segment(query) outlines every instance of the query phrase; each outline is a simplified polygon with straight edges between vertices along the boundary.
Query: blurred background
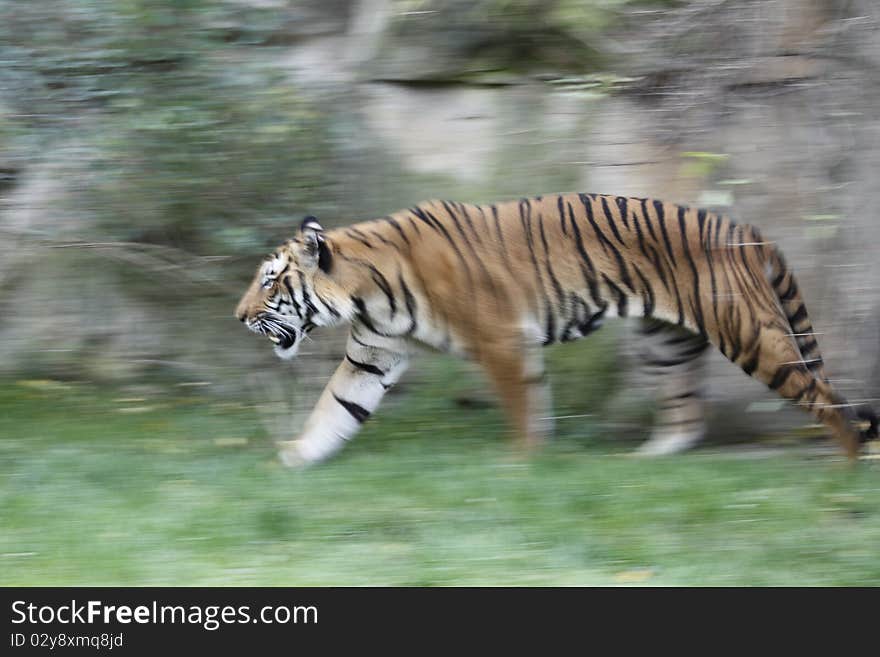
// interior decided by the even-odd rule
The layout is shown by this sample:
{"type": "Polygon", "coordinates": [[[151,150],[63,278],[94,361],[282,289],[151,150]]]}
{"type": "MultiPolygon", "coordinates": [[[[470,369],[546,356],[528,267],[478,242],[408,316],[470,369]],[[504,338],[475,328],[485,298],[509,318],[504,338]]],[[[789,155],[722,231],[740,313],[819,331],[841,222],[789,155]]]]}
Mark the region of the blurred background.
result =
{"type": "Polygon", "coordinates": [[[306,213],[330,227],[373,218],[430,197],[485,202],[568,190],[656,197],[726,212],[777,240],[797,273],[833,381],[852,401],[878,398],[880,275],[875,256],[880,198],[880,8],[866,0],[0,0],[0,584],[877,584],[880,498],[874,461],[853,473],[815,459],[820,430],[715,355],[705,391],[711,402],[709,446],[681,457],[646,463],[626,456],[650,431],[650,385],[633,372],[632,328],[623,323],[550,354],[559,439],[531,463],[510,461],[502,418],[479,373],[462,363],[429,354],[419,360],[361,435],[336,461],[304,473],[285,473],[274,460],[273,440],[292,438],[342,354],[343,332],[317,332],[298,362],[282,364],[231,313],[262,255],[290,236],[306,213]]]}

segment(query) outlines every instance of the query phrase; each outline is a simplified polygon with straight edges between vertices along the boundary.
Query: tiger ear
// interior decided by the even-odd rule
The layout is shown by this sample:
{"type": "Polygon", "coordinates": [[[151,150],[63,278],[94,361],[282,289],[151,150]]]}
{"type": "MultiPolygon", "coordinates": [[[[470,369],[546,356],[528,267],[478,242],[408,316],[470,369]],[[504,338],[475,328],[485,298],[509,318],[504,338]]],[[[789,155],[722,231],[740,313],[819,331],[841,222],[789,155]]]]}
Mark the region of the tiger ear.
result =
{"type": "Polygon", "coordinates": [[[304,247],[304,254],[306,262],[309,266],[317,266],[326,273],[330,271],[332,264],[332,259],[331,254],[324,237],[323,229],[320,224],[314,216],[308,216],[303,219],[300,228],[301,237],[304,247]]]}

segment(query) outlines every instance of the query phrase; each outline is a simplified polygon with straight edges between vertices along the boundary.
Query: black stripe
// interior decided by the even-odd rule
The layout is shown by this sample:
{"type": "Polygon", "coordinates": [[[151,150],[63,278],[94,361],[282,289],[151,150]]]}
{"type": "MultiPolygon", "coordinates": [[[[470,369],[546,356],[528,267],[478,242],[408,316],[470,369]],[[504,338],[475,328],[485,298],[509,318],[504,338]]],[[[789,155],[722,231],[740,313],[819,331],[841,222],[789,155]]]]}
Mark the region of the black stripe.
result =
{"type": "Polygon", "coordinates": [[[634,268],[638,276],[641,280],[643,284],[643,289],[645,296],[644,300],[643,315],[645,317],[650,317],[653,313],[655,303],[653,290],[649,282],[638,267],[634,264],[634,268]]]}
{"type": "Polygon", "coordinates": [[[637,242],[640,250],[644,256],[648,257],[648,253],[645,246],[644,237],[641,229],[637,211],[635,212],[633,214],[633,219],[634,227],[636,231],[637,238],[637,242]]]}
{"type": "Polygon", "coordinates": [[[742,226],[738,226],[739,232],[739,252],[743,267],[751,280],[753,285],[756,290],[762,290],[763,287],[752,267],[748,263],[745,243],[758,241],[754,235],[746,235],[746,229],[742,226]]]}
{"type": "MultiPolygon", "coordinates": [[[[692,346],[678,353],[678,356],[682,358],[691,359],[705,351],[708,345],[708,341],[703,340],[694,343],[692,346]]],[[[688,336],[692,338],[696,336],[688,336]]]]}
{"type": "Polygon", "coordinates": [[[396,220],[389,216],[387,216],[380,219],[390,224],[400,235],[407,245],[410,246],[410,242],[399,223],[396,220]]]}
{"type": "Polygon", "coordinates": [[[643,233],[640,226],[639,215],[635,210],[633,213],[633,221],[637,236],[638,244],[641,251],[649,260],[653,265],[657,271],[659,277],[665,288],[669,291],[669,287],[662,267],[660,263],[656,250],[651,246],[645,244],[643,233]]]}
{"type": "MultiPolygon", "coordinates": [[[[580,193],[580,198],[586,210],[588,219],[592,226],[602,246],[604,252],[607,254],[607,248],[610,248],[616,259],[620,273],[621,282],[633,292],[635,291],[628,269],[620,251],[602,232],[594,220],[590,201],[586,195],[580,193]]],[[[607,205],[603,196],[603,204],[607,211],[607,205]]],[[[620,238],[615,227],[613,229],[619,240],[620,238]]],[[[609,221],[611,221],[609,213],[609,221]]]]}
{"type": "Polygon", "coordinates": [[[366,348],[375,349],[380,348],[375,345],[369,344],[362,341],[356,334],[353,329],[350,334],[351,338],[358,344],[366,348]]]}
{"type": "Polygon", "coordinates": [[[471,244],[460,223],[456,213],[452,209],[447,201],[441,201],[441,204],[444,208],[448,215],[453,221],[458,231],[462,238],[469,247],[473,252],[473,247],[471,244]]]}
{"type": "MultiPolygon", "coordinates": [[[[743,272],[743,268],[737,264],[736,257],[733,246],[738,225],[728,218],[727,243],[724,253],[730,265],[725,271],[729,271],[736,283],[735,289],[743,292],[741,297],[743,305],[729,304],[729,313],[732,317],[735,312],[739,317],[743,310],[747,311],[751,319],[760,315],[755,302],[752,297],[760,293],[752,285],[753,294],[748,294],[750,286],[748,281],[743,272]]],[[[753,277],[752,273],[746,264],[747,273],[753,277]]],[[[740,321],[732,322],[732,326],[738,325],[740,321]]]]}
{"type": "Polygon", "coordinates": [[[561,228],[564,236],[568,235],[567,231],[565,215],[563,197],[560,195],[557,200],[557,204],[560,220],[561,228]]]}
{"type": "Polygon", "coordinates": [[[411,211],[418,217],[430,226],[442,234],[452,247],[462,266],[471,288],[473,288],[474,282],[467,261],[459,247],[445,227],[430,211],[415,206],[411,211]]]}
{"type": "Polygon", "coordinates": [[[318,308],[313,303],[309,294],[304,272],[298,271],[303,299],[306,310],[305,320],[310,321],[313,316],[319,312],[318,308]]]}
{"type": "Polygon", "coordinates": [[[534,247],[534,239],[532,233],[531,208],[531,203],[526,199],[521,199],[518,206],[521,224],[530,256],[537,279],[546,314],[546,333],[543,345],[550,344],[556,340],[555,329],[555,318],[550,301],[545,290],[543,278],[534,247]]]}
{"type": "Polygon", "coordinates": [[[731,361],[735,362],[742,350],[742,346],[738,332],[732,332],[729,336],[731,343],[732,351],[728,357],[731,361]]]}
{"type": "Polygon", "coordinates": [[[303,320],[303,314],[300,306],[295,297],[294,289],[290,282],[290,277],[288,276],[283,279],[284,284],[287,289],[290,296],[290,303],[294,308],[299,318],[303,320]]]}
{"type": "Polygon", "coordinates": [[[696,340],[699,336],[689,331],[678,334],[673,334],[664,342],[668,345],[675,345],[688,344],[696,340]]]}
{"type": "Polygon", "coordinates": [[[342,399],[334,393],[333,394],[334,399],[347,410],[354,419],[359,423],[363,423],[370,415],[370,411],[355,403],[342,399]]]}
{"type": "Polygon", "coordinates": [[[442,205],[454,223],[461,237],[472,254],[474,259],[481,270],[485,281],[493,292],[493,297],[497,299],[497,289],[494,281],[489,271],[483,261],[463,229],[456,215],[453,210],[446,201],[441,201],[442,205]]]}
{"type": "Polygon", "coordinates": [[[782,269],[780,273],[775,277],[771,284],[774,289],[778,289],[778,288],[782,283],[785,277],[789,273],[786,267],[780,263],[782,269]]]}
{"type": "Polygon", "coordinates": [[[775,390],[782,386],[795,371],[802,371],[804,368],[802,364],[798,363],[799,364],[786,365],[782,365],[778,368],[768,386],[770,389],[775,390]]]}
{"type": "Polygon", "coordinates": [[[663,284],[665,289],[670,293],[670,286],[667,280],[659,254],[653,246],[647,245],[650,252],[650,259],[656,270],[660,279],[663,284]]]}
{"type": "Polygon", "coordinates": [[[813,350],[818,348],[818,343],[815,338],[807,337],[798,337],[797,340],[805,340],[805,342],[799,344],[799,349],[802,355],[806,356],[812,352],[813,350]]]}
{"type": "Polygon", "coordinates": [[[651,236],[654,241],[657,242],[657,237],[654,231],[652,224],[647,206],[647,199],[641,199],[641,205],[643,214],[646,225],[651,236]]]}
{"type": "Polygon", "coordinates": [[[542,342],[542,346],[546,346],[552,344],[556,341],[556,334],[555,327],[556,323],[555,316],[551,304],[547,301],[545,308],[547,318],[546,323],[546,332],[544,341],[542,342]]]}
{"type": "Polygon", "coordinates": [[[584,336],[591,332],[596,330],[601,327],[603,318],[607,308],[607,305],[601,308],[595,313],[588,318],[585,322],[578,326],[579,329],[584,336]]]}
{"type": "Polygon", "coordinates": [[[661,231],[671,264],[675,262],[675,260],[672,249],[671,243],[665,223],[665,213],[663,205],[660,201],[654,201],[653,204],[658,217],[658,221],[660,225],[661,231]]]}
{"type": "Polygon", "coordinates": [[[396,243],[386,238],[379,233],[375,230],[371,230],[370,233],[372,236],[378,239],[384,244],[392,247],[399,252],[401,252],[400,246],[396,243]]]}
{"type": "Polygon", "coordinates": [[[606,197],[602,196],[601,201],[602,209],[611,230],[617,240],[620,244],[626,246],[621,236],[614,220],[613,215],[608,205],[606,197]]]}
{"type": "Polygon", "coordinates": [[[591,201],[586,194],[579,194],[579,197],[584,207],[587,218],[592,227],[602,249],[607,255],[607,250],[606,243],[611,243],[598,226],[594,218],[591,201]]]}
{"type": "Polygon", "coordinates": [[[367,310],[366,305],[362,298],[353,296],[351,299],[356,308],[360,320],[369,331],[381,335],[383,334],[377,330],[367,310]]]}
{"type": "Polygon", "coordinates": [[[699,227],[700,243],[702,246],[704,243],[704,233],[706,218],[706,214],[707,214],[705,209],[699,209],[697,213],[697,219],[699,227]]]}
{"type": "Polygon", "coordinates": [[[412,216],[407,216],[406,219],[408,220],[409,224],[413,229],[416,233],[417,235],[421,236],[421,231],[417,223],[412,216]]]}
{"type": "Polygon", "coordinates": [[[372,364],[360,362],[355,360],[348,354],[346,354],[346,359],[356,368],[374,375],[381,377],[385,377],[385,372],[380,369],[372,364]]]}
{"type": "Polygon", "coordinates": [[[390,285],[388,281],[382,273],[374,266],[368,263],[367,265],[371,272],[371,277],[376,284],[386,296],[390,310],[390,318],[393,319],[396,314],[396,300],[390,285]]]}
{"type": "Polygon", "coordinates": [[[344,231],[347,236],[361,243],[367,247],[373,250],[373,245],[367,240],[365,235],[360,231],[352,227],[349,227],[344,231]]]}
{"type": "Polygon", "coordinates": [[[672,252],[671,242],[665,224],[665,212],[662,202],[655,200],[653,204],[660,225],[661,231],[668,254],[668,263],[670,275],[672,282],[671,288],[675,294],[678,313],[677,325],[684,326],[684,309],[675,274],[675,259],[672,252]]]}
{"type": "Polygon", "coordinates": [[[812,392],[816,388],[817,382],[816,378],[811,378],[810,382],[796,395],[793,399],[796,403],[801,401],[804,397],[812,392]]]}
{"type": "Polygon", "coordinates": [[[552,284],[559,300],[560,307],[564,306],[564,301],[565,297],[561,285],[556,277],[551,264],[552,259],[550,254],[548,242],[545,232],[542,214],[539,211],[538,218],[539,232],[544,249],[546,261],[545,265],[552,284]]]}
{"type": "Polygon", "coordinates": [[[482,220],[484,233],[487,237],[491,237],[491,233],[488,220],[485,213],[483,207],[478,205],[476,208],[479,212],[482,220]]]}
{"type": "Polygon", "coordinates": [[[575,238],[575,243],[583,262],[581,268],[582,274],[588,286],[591,298],[597,306],[601,306],[605,303],[601,297],[596,276],[596,270],[591,260],[584,247],[580,231],[576,222],[571,204],[567,204],[569,213],[569,218],[575,238]],[[586,269],[583,268],[585,263],[586,269]]]}
{"type": "Polygon", "coordinates": [[[622,220],[627,229],[630,229],[628,218],[628,199],[623,197],[616,197],[616,202],[621,215],[622,220]]]}
{"type": "Polygon", "coordinates": [[[750,359],[745,363],[741,367],[745,373],[751,376],[756,369],[760,358],[760,343],[759,343],[750,359]]]}
{"type": "Polygon", "coordinates": [[[398,274],[398,279],[404,295],[405,305],[410,316],[411,320],[411,326],[406,332],[408,335],[414,333],[417,327],[416,312],[416,300],[410,289],[407,285],[401,273],[398,274]]]}
{"type": "Polygon", "coordinates": [[[586,306],[584,301],[574,293],[570,293],[571,300],[569,304],[571,311],[571,316],[564,326],[560,334],[560,342],[567,342],[575,338],[571,334],[571,329],[577,324],[579,319],[578,314],[578,309],[582,308],[586,314],[586,306]]]}
{"type": "Polygon", "coordinates": [[[627,317],[627,297],[623,290],[619,287],[606,275],[602,274],[603,279],[616,295],[617,297],[617,311],[619,317],[627,317]]]}
{"type": "Polygon", "coordinates": [[[787,318],[792,328],[795,329],[795,324],[807,318],[807,313],[805,305],[802,303],[797,310],[791,315],[787,318]]]}
{"type": "Polygon", "coordinates": [[[678,212],[678,220],[684,254],[692,272],[693,276],[694,296],[692,300],[692,308],[695,312],[695,319],[700,335],[706,336],[704,319],[702,308],[698,273],[696,264],[691,254],[686,233],[685,216],[685,207],[679,207],[678,212]],[[694,308],[694,299],[696,303],[694,308]]]}
{"type": "Polygon", "coordinates": [[[501,229],[498,210],[496,205],[494,204],[490,206],[499,240],[502,250],[503,255],[507,258],[506,246],[502,230],[501,229]]]}
{"type": "Polygon", "coordinates": [[[792,276],[789,281],[789,285],[785,292],[781,293],[778,293],[779,299],[784,302],[789,301],[794,298],[798,294],[798,290],[797,286],[792,276]]]}
{"type": "Polygon", "coordinates": [[[806,362],[806,366],[811,372],[818,369],[822,368],[824,364],[822,357],[816,357],[818,358],[812,359],[808,362],[806,362]]]}
{"type": "MultiPolygon", "coordinates": [[[[708,238],[703,242],[704,248],[705,261],[709,270],[713,313],[715,322],[715,330],[719,337],[719,347],[724,353],[724,339],[719,325],[717,283],[713,263],[714,258],[708,238]]],[[[709,233],[711,233],[711,222],[712,218],[710,216],[709,233]]]]}
{"type": "Polygon", "coordinates": [[[655,320],[651,321],[643,321],[640,328],[640,332],[645,335],[650,335],[655,334],[663,330],[668,328],[669,325],[665,322],[660,320],[655,320]]]}
{"type": "Polygon", "coordinates": [[[720,248],[720,235],[721,227],[723,223],[723,217],[717,216],[715,218],[715,229],[714,248],[716,249],[720,248]]]}
{"type": "MultiPolygon", "coordinates": [[[[438,232],[445,231],[445,229],[437,223],[435,218],[431,215],[417,206],[410,209],[410,211],[415,216],[434,230],[438,232]]],[[[448,239],[448,232],[447,237],[448,239]]]]}
{"type": "Polygon", "coordinates": [[[674,367],[691,361],[693,358],[672,358],[668,359],[654,358],[649,356],[645,358],[644,362],[649,365],[659,367],[674,367]]]}
{"type": "Polygon", "coordinates": [[[478,231],[477,231],[465,205],[461,203],[457,203],[459,210],[464,217],[467,223],[477,242],[482,246],[483,242],[481,237],[478,231]]]}
{"type": "Polygon", "coordinates": [[[326,300],[319,295],[316,290],[314,292],[315,296],[327,309],[334,318],[338,318],[341,316],[338,310],[326,300]]]}

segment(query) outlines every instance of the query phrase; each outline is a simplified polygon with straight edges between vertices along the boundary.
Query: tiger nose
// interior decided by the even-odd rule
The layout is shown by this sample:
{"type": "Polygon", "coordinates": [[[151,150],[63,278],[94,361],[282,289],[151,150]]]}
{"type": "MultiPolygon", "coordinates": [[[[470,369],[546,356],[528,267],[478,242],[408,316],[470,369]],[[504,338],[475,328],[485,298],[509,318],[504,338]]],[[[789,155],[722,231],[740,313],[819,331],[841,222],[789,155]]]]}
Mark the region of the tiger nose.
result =
{"type": "Polygon", "coordinates": [[[235,309],[234,316],[242,322],[246,322],[247,318],[247,312],[244,307],[240,305],[235,309]]]}

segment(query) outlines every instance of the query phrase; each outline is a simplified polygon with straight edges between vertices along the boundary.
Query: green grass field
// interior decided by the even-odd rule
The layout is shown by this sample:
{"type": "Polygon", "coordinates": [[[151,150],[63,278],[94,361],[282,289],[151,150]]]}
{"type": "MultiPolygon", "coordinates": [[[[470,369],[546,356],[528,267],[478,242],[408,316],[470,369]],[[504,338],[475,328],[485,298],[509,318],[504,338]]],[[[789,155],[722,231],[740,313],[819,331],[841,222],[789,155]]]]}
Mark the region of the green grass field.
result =
{"type": "Polygon", "coordinates": [[[455,406],[455,393],[480,383],[445,360],[433,362],[432,383],[413,384],[391,400],[336,460],[302,472],[285,471],[276,460],[272,443],[250,405],[202,397],[172,386],[154,398],[131,400],[89,385],[30,381],[5,383],[0,394],[0,585],[880,585],[880,472],[874,460],[849,469],[842,461],[796,445],[770,455],[716,447],[656,461],[629,457],[633,443],[610,440],[590,418],[559,422],[559,438],[529,462],[513,459],[498,410],[455,406]]]}

